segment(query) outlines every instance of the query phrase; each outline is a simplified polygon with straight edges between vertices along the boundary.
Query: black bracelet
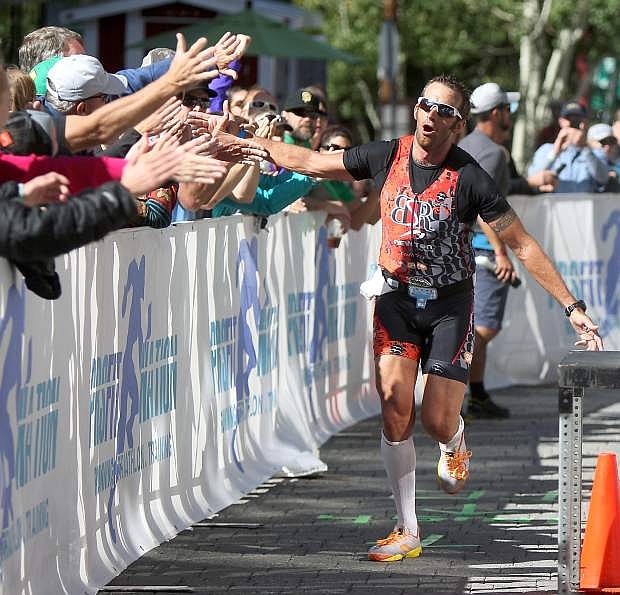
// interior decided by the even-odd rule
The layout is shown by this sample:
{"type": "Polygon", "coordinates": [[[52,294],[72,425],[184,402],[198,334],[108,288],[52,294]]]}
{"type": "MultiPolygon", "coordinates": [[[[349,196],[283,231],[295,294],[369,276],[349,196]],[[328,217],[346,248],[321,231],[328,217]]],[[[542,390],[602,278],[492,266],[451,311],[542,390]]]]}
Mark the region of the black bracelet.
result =
{"type": "Polygon", "coordinates": [[[571,304],[565,308],[565,313],[567,317],[570,317],[571,313],[577,308],[581,309],[584,312],[586,312],[586,305],[584,301],[580,299],[572,304],[571,304]]]}

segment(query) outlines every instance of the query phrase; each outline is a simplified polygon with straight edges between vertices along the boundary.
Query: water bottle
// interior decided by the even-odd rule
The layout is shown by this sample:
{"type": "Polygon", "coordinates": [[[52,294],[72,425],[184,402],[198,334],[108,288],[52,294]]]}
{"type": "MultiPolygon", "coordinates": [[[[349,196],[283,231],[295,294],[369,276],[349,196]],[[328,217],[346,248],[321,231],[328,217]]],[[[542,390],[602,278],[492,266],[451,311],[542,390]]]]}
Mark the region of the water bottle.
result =
{"type": "MultiPolygon", "coordinates": [[[[475,255],[475,261],[476,265],[486,269],[492,272],[497,276],[495,263],[487,256],[483,255],[475,255]]],[[[515,277],[510,283],[513,288],[516,288],[520,286],[522,282],[518,277],[515,277]]]]}

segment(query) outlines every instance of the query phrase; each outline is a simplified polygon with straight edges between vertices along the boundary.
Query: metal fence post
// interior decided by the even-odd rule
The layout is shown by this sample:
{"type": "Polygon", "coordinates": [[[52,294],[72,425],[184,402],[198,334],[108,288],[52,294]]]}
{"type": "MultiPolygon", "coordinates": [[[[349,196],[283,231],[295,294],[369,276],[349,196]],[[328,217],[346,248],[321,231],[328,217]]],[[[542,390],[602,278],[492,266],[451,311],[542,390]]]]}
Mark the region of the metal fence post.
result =
{"type": "Polygon", "coordinates": [[[560,387],[559,392],[559,476],[558,563],[558,590],[560,594],[575,593],[579,590],[580,572],[581,522],[582,437],[583,405],[584,389],[575,387],[560,387]]]}

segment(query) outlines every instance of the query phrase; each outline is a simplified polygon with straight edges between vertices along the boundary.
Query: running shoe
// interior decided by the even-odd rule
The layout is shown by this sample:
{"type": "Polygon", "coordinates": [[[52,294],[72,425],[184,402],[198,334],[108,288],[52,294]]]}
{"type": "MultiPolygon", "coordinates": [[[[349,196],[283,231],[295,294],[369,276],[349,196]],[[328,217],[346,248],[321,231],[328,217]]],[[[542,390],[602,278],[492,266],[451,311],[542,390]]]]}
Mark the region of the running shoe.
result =
{"type": "Polygon", "coordinates": [[[490,397],[481,399],[477,399],[470,397],[470,399],[467,411],[467,416],[471,419],[507,419],[510,415],[510,410],[499,405],[492,401],[490,397]]]}
{"type": "Polygon", "coordinates": [[[389,562],[401,560],[405,558],[414,558],[420,556],[422,549],[419,534],[419,528],[417,535],[410,531],[395,527],[387,538],[377,540],[376,544],[369,549],[368,554],[368,558],[373,561],[389,562]]]}
{"type": "Polygon", "coordinates": [[[441,455],[439,460],[437,470],[439,485],[447,494],[456,494],[462,490],[469,476],[469,460],[472,454],[471,451],[467,451],[463,434],[459,447],[456,451],[441,451],[441,455]]]}

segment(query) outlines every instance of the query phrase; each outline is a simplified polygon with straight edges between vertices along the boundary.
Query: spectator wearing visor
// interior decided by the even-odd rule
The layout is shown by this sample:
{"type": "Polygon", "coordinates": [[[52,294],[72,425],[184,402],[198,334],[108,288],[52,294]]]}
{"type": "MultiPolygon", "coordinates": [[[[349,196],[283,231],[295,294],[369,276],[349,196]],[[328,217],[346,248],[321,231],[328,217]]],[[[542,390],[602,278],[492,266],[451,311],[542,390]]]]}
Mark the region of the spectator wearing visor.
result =
{"type": "Polygon", "coordinates": [[[575,101],[567,102],[562,108],[558,120],[560,130],[554,142],[541,145],[535,153],[528,171],[528,175],[533,175],[544,170],[553,170],[558,177],[557,193],[572,193],[576,192],[591,193],[599,191],[608,181],[608,167],[604,160],[592,151],[587,142],[587,111],[581,104],[575,101]]]}
{"type": "Polygon", "coordinates": [[[594,154],[606,163],[608,168],[608,179],[606,184],[600,188],[600,191],[607,192],[620,192],[620,185],[618,177],[620,173],[620,165],[618,162],[619,150],[618,141],[614,135],[612,127],[604,123],[597,123],[590,127],[587,134],[587,141],[594,154]]]}

